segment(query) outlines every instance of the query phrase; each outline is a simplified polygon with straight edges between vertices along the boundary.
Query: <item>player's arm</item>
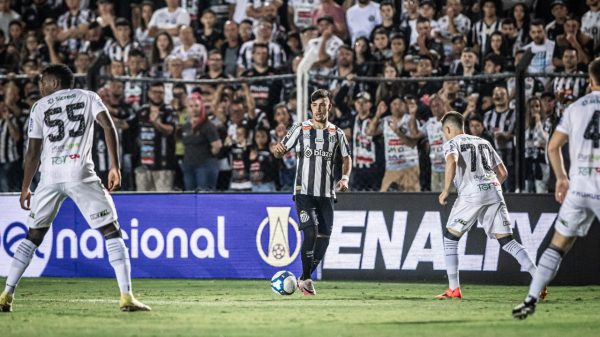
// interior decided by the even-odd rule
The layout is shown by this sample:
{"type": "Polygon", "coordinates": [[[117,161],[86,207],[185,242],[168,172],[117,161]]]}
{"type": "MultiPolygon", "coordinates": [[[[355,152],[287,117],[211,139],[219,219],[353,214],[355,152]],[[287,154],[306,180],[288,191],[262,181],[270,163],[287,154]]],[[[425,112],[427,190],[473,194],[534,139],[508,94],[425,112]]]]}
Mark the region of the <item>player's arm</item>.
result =
{"type": "Polygon", "coordinates": [[[27,150],[24,160],[24,176],[22,185],[20,201],[22,209],[26,210],[30,210],[30,202],[31,194],[30,187],[34,176],[37,171],[40,162],[43,140],[38,138],[29,138],[27,150]]]}
{"type": "Polygon", "coordinates": [[[302,123],[296,123],[291,127],[282,141],[274,145],[272,151],[276,158],[282,158],[285,153],[294,147],[301,133],[302,129],[302,123]]]}
{"type": "Polygon", "coordinates": [[[502,163],[500,163],[500,164],[494,167],[493,169],[500,184],[503,184],[506,179],[508,176],[508,172],[505,165],[502,163]]]}
{"type": "Polygon", "coordinates": [[[116,128],[112,120],[107,111],[102,111],[96,116],[96,121],[100,124],[104,131],[106,144],[107,144],[111,163],[108,180],[108,187],[109,191],[113,191],[119,188],[121,183],[121,177],[117,141],[118,137],[116,128]]]}
{"type": "Polygon", "coordinates": [[[456,161],[456,157],[453,153],[446,156],[445,174],[444,181],[444,187],[439,197],[439,203],[444,206],[447,202],[446,200],[449,194],[450,190],[456,171],[457,162],[456,161]]]}
{"type": "Polygon", "coordinates": [[[548,148],[548,154],[552,168],[556,177],[556,182],[555,197],[557,202],[561,203],[563,202],[569,187],[569,181],[565,167],[561,149],[568,140],[568,135],[559,131],[555,131],[550,140],[548,148]]]}

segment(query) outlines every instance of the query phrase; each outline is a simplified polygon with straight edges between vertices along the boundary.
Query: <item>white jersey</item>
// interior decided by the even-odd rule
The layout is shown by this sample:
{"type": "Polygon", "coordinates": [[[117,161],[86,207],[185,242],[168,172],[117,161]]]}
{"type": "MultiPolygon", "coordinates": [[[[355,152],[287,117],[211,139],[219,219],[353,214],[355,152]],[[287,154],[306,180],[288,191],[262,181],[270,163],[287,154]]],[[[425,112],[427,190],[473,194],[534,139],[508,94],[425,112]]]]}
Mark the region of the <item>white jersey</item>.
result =
{"type": "Polygon", "coordinates": [[[576,191],[582,193],[587,193],[600,194],[600,91],[595,91],[584,96],[569,106],[564,112],[556,130],[569,136],[568,144],[571,160],[571,165],[569,173],[570,181],[570,191],[576,191]]]}
{"type": "Polygon", "coordinates": [[[174,48],[170,55],[179,58],[184,61],[191,59],[197,60],[198,65],[191,68],[184,68],[183,73],[184,77],[190,77],[194,78],[198,72],[200,75],[204,74],[208,56],[205,46],[199,43],[195,43],[186,50],[183,44],[179,46],[174,48]]]}
{"type": "Polygon", "coordinates": [[[160,29],[169,29],[176,28],[183,25],[190,25],[191,19],[189,14],[184,8],[178,7],[174,12],[170,12],[168,8],[164,7],[154,12],[148,25],[150,27],[156,27],[160,29]]]}
{"type": "Polygon", "coordinates": [[[28,134],[30,138],[43,139],[40,169],[42,174],[41,181],[45,184],[51,184],[81,181],[85,182],[99,180],[94,170],[94,165],[92,159],[92,150],[94,122],[99,112],[108,110],[96,93],[87,90],[75,89],[60,90],[37,101],[32,108],[28,134]]]}
{"type": "Polygon", "coordinates": [[[435,117],[430,117],[421,127],[419,131],[428,138],[429,143],[430,147],[430,154],[431,166],[432,172],[445,172],[445,162],[443,144],[444,146],[444,136],[442,127],[442,123],[435,117]]]}
{"type": "Polygon", "coordinates": [[[450,155],[454,156],[457,164],[454,182],[456,188],[461,199],[467,201],[478,204],[490,204],[503,200],[501,184],[499,182],[493,169],[502,163],[501,159],[489,142],[481,138],[474,136],[462,134],[445,143],[444,150],[446,161],[450,155]]]}
{"type": "Polygon", "coordinates": [[[312,13],[315,8],[320,5],[321,1],[319,0],[290,0],[288,5],[292,7],[294,11],[294,24],[300,29],[307,27],[312,25],[312,13]]]}
{"type": "Polygon", "coordinates": [[[581,29],[584,33],[593,38],[594,42],[594,48],[597,48],[600,44],[600,11],[594,12],[590,10],[584,14],[581,19],[581,29]]]}
{"type": "Polygon", "coordinates": [[[393,129],[397,127],[400,132],[408,136],[409,132],[410,114],[406,114],[398,121],[396,126],[392,125],[392,116],[387,116],[381,119],[379,127],[384,137],[385,165],[386,171],[400,171],[419,166],[418,155],[418,149],[415,147],[411,147],[406,144],[403,139],[399,137],[393,129]]]}

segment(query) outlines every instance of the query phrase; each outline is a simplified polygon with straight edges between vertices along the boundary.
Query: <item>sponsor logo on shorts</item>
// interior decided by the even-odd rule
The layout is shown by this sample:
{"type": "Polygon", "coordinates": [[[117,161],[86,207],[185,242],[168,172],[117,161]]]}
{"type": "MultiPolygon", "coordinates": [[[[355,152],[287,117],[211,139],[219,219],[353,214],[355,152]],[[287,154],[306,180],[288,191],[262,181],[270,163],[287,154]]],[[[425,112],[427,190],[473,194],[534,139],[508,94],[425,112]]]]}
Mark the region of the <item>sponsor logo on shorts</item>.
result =
{"type": "Polygon", "coordinates": [[[583,192],[577,191],[573,191],[572,193],[579,197],[584,198],[586,198],[596,200],[600,200],[600,194],[596,194],[583,192]]]}
{"type": "Polygon", "coordinates": [[[589,162],[600,161],[600,155],[596,154],[591,155],[583,154],[579,154],[577,157],[578,161],[587,162],[589,162]]]}
{"type": "Polygon", "coordinates": [[[52,165],[62,165],[68,162],[69,161],[80,159],[80,155],[78,154],[70,154],[68,155],[52,157],[51,159],[52,161],[52,165]]]}
{"type": "Polygon", "coordinates": [[[304,223],[308,222],[310,218],[307,212],[303,210],[300,213],[300,219],[302,223],[304,223]]]}
{"type": "Polygon", "coordinates": [[[454,222],[457,223],[462,224],[460,225],[467,226],[468,224],[468,222],[466,220],[457,218],[458,219],[454,219],[454,222]]]}
{"type": "Polygon", "coordinates": [[[96,213],[90,215],[90,219],[93,220],[94,220],[108,216],[112,212],[108,209],[105,209],[100,212],[96,213]]]}

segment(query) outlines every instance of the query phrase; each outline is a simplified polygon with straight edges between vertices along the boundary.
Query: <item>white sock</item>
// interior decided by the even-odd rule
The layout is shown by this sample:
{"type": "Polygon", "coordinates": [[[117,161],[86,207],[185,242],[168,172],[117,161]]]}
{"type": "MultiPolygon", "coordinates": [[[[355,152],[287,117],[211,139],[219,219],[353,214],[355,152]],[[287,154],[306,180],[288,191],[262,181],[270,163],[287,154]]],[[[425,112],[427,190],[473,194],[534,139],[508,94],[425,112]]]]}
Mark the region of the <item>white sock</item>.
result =
{"type": "Polygon", "coordinates": [[[454,290],[460,286],[459,282],[458,267],[458,240],[452,240],[444,237],[444,246],[445,260],[449,284],[449,288],[454,290]]]}
{"type": "Polygon", "coordinates": [[[502,249],[514,257],[523,268],[529,272],[532,277],[536,274],[537,267],[524,248],[520,243],[513,239],[502,247],[502,249]]]}
{"type": "Polygon", "coordinates": [[[109,261],[115,272],[120,291],[123,294],[132,294],[131,285],[131,265],[128,250],[122,238],[115,238],[106,240],[106,248],[108,253],[109,261]]]}
{"type": "Polygon", "coordinates": [[[15,289],[23,274],[30,263],[30,262],[37,247],[34,243],[27,239],[24,239],[20,244],[17,249],[14,255],[9,272],[7,277],[5,289],[4,291],[10,294],[14,294],[15,289]]]}
{"type": "Polygon", "coordinates": [[[528,298],[526,300],[538,299],[540,293],[555,276],[559,268],[562,257],[560,252],[552,248],[547,248],[542,255],[539,261],[537,271],[534,276],[530,286],[528,298]]]}

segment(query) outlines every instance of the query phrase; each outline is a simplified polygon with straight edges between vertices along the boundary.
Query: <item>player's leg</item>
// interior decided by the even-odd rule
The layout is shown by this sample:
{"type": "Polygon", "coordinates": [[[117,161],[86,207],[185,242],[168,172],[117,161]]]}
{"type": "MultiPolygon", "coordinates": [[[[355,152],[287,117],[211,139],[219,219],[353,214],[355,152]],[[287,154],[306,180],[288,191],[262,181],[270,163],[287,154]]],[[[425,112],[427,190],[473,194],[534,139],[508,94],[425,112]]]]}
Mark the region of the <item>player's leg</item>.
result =
{"type": "Polygon", "coordinates": [[[66,184],[66,192],[75,203],[88,223],[91,228],[100,230],[105,239],[105,245],[108,255],[110,265],[113,267],[121,295],[120,306],[123,311],[146,311],[151,309],[133,298],[131,282],[131,266],[129,254],[126,246],[122,238],[122,234],[119,226],[117,213],[112,198],[106,189],[97,181],[90,182],[79,182],[66,184]]]}
{"type": "Polygon", "coordinates": [[[31,205],[31,212],[28,218],[28,226],[29,228],[27,236],[19,245],[15,253],[7,276],[5,288],[0,297],[0,311],[6,312],[12,310],[12,301],[15,290],[22,276],[33,258],[35,251],[43,241],[44,237],[56,215],[65,197],[62,193],[60,184],[44,185],[40,185],[32,196],[31,205]]]}
{"type": "Polygon", "coordinates": [[[514,308],[512,312],[514,318],[523,319],[535,312],[535,307],[540,293],[553,279],[558,271],[561,262],[564,256],[572,247],[577,237],[586,235],[594,218],[594,211],[600,205],[596,204],[594,208],[579,207],[573,200],[573,195],[569,193],[560,209],[559,214],[555,223],[555,233],[550,244],[545,250],[539,260],[538,264],[538,268],[531,282],[528,294],[523,303],[514,308]]]}
{"type": "Polygon", "coordinates": [[[295,198],[297,214],[300,221],[299,227],[303,232],[303,240],[301,248],[302,272],[298,284],[299,288],[306,294],[314,294],[310,290],[305,288],[304,285],[305,281],[311,279],[311,273],[314,257],[314,253],[316,242],[318,219],[316,213],[316,206],[314,199],[314,197],[305,195],[296,195],[295,198]]]}
{"type": "Polygon", "coordinates": [[[316,239],[315,250],[312,268],[311,269],[311,273],[315,271],[319,264],[323,259],[330,241],[330,237],[333,224],[334,211],[333,206],[333,200],[330,198],[321,198],[320,206],[317,213],[318,223],[318,230],[316,239]]]}
{"type": "Polygon", "coordinates": [[[444,234],[443,243],[444,241],[444,256],[449,284],[449,288],[443,293],[435,297],[440,299],[451,298],[462,298],[460,287],[458,265],[458,243],[463,234],[469,230],[475,222],[481,208],[465,202],[458,198],[452,208],[444,234]]]}
{"type": "Polygon", "coordinates": [[[510,217],[504,201],[496,204],[489,205],[481,215],[480,221],[483,224],[487,234],[496,238],[503,250],[515,258],[522,268],[528,271],[533,278],[537,269],[535,263],[531,258],[523,246],[513,238],[510,217]]]}

